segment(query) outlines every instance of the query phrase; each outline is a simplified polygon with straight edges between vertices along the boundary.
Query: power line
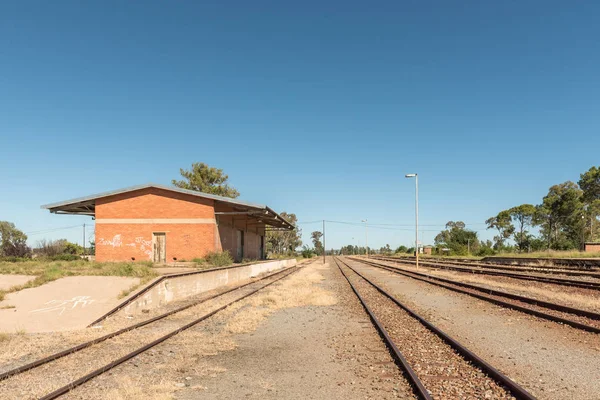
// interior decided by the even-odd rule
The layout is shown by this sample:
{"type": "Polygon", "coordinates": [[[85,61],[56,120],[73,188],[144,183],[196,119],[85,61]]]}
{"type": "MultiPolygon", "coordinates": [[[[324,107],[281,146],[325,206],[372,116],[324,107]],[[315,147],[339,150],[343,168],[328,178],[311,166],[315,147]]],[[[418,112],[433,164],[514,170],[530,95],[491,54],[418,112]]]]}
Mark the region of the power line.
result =
{"type": "Polygon", "coordinates": [[[24,233],[29,236],[50,233],[62,230],[72,229],[74,228],[78,228],[82,226],[82,224],[78,224],[80,225],[69,226],[56,228],[52,228],[44,230],[41,230],[28,232],[24,233]]]}

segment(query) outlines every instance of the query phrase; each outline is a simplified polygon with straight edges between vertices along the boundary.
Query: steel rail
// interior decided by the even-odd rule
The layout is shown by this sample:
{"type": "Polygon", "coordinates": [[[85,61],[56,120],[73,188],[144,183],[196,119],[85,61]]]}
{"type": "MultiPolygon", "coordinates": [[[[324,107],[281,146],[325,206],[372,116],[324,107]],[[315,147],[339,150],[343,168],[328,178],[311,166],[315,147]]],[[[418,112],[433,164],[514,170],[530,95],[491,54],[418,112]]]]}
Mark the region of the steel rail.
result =
{"type": "MultiPolygon", "coordinates": [[[[422,261],[421,265],[428,265],[434,268],[438,268],[473,273],[511,277],[519,279],[540,281],[562,285],[575,286],[590,289],[595,289],[600,290],[600,282],[578,280],[526,274],[524,270],[512,269],[508,270],[514,272],[494,271],[497,269],[508,269],[501,267],[496,267],[472,266],[464,263],[440,262],[422,261]],[[523,270],[523,274],[518,272],[523,270]]],[[[388,261],[393,261],[403,263],[414,263],[412,260],[389,257],[380,257],[377,259],[388,261]]],[[[545,273],[561,275],[574,275],[570,273],[559,271],[551,271],[553,272],[544,271],[528,270],[531,272],[537,272],[541,274],[545,273]]],[[[600,274],[596,274],[592,275],[588,274],[584,275],[576,274],[579,276],[600,279],[600,274]]]]}
{"type": "Polygon", "coordinates": [[[115,360],[110,363],[105,365],[54,391],[40,398],[40,400],[53,400],[65,394],[79,386],[123,363],[148,350],[154,347],[172,337],[188,329],[209,318],[230,306],[256,293],[277,282],[298,271],[301,268],[295,267],[291,267],[292,271],[279,278],[232,301],[220,307],[213,311],[202,316],[179,328],[115,360]]]}
{"type": "MultiPolygon", "coordinates": [[[[519,266],[507,266],[499,264],[494,264],[473,262],[437,259],[423,260],[421,257],[420,262],[421,263],[462,266],[473,268],[484,268],[496,270],[500,270],[518,272],[536,272],[542,274],[577,276],[595,278],[600,279],[600,272],[575,270],[562,267],[548,267],[527,265],[519,266]]],[[[378,256],[373,258],[392,260],[398,261],[413,262],[413,259],[409,257],[400,257],[378,256]]]]}
{"type": "MultiPolygon", "coordinates": [[[[466,287],[475,286],[467,284],[453,281],[426,274],[404,270],[399,268],[362,260],[351,258],[352,260],[396,273],[417,280],[480,299],[500,306],[505,308],[509,308],[555,322],[571,326],[575,328],[594,333],[600,333],[600,328],[557,316],[493,298],[484,294],[476,293],[451,286],[442,282],[446,281],[453,285],[466,287]]],[[[477,287],[471,289],[486,292],[500,296],[504,296],[515,300],[537,305],[548,308],[563,312],[574,314],[592,319],[598,319],[598,314],[553,303],[541,301],[525,297],[499,291],[477,287]],[[528,300],[519,300],[518,297],[528,300]]]]}
{"type": "Polygon", "coordinates": [[[463,345],[412,310],[401,302],[395,297],[360,273],[342,260],[339,260],[372,286],[417,320],[428,329],[438,336],[466,359],[481,369],[485,373],[503,385],[511,391],[515,398],[519,400],[535,400],[536,398],[525,389],[463,345]]]}
{"type": "Polygon", "coordinates": [[[401,352],[397,347],[387,332],[387,331],[377,318],[364,299],[352,283],[347,275],[340,266],[336,257],[334,257],[334,261],[342,274],[359,300],[375,327],[382,337],[388,348],[400,366],[408,376],[409,382],[420,398],[426,400],[432,400],[431,396],[419,378],[401,352]]]}
{"type": "MultiPolygon", "coordinates": [[[[583,288],[591,290],[600,290],[600,282],[591,282],[560,278],[556,278],[522,274],[507,272],[486,270],[467,267],[463,267],[440,263],[425,262],[421,261],[420,264],[431,268],[440,269],[444,269],[475,274],[497,276],[508,277],[518,279],[536,281],[558,285],[583,288]]],[[[378,260],[410,264],[414,264],[414,262],[407,260],[398,260],[383,258],[378,258],[378,260]]]]}
{"type": "Polygon", "coordinates": [[[112,338],[155,322],[198,305],[199,305],[237,290],[283,273],[294,267],[290,267],[258,279],[210,296],[192,303],[159,315],[113,332],[103,336],[80,344],[48,356],[10,370],[0,374],[0,381],[7,379],[19,374],[49,363],[97,344],[112,338]]]}

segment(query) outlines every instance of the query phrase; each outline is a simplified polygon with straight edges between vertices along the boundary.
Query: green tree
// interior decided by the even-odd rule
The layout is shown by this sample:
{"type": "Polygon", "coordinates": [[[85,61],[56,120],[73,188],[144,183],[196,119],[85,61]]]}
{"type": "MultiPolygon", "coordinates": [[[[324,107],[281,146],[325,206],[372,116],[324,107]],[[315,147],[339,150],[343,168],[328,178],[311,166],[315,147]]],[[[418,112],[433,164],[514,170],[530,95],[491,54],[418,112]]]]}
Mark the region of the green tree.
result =
{"type": "Polygon", "coordinates": [[[323,253],[323,244],[320,239],[321,239],[323,235],[321,231],[313,231],[311,234],[311,238],[314,246],[314,250],[317,255],[322,255],[323,253]]]}
{"type": "Polygon", "coordinates": [[[229,177],[224,173],[222,169],[211,167],[204,163],[193,163],[191,170],[180,169],[180,173],[184,180],[172,180],[172,184],[180,188],[202,192],[226,197],[237,198],[240,194],[235,188],[231,187],[227,184],[229,177]]]}
{"type": "Polygon", "coordinates": [[[466,255],[470,249],[470,253],[477,253],[479,246],[479,242],[476,232],[466,229],[463,221],[449,221],[446,225],[446,229],[440,232],[434,239],[436,245],[440,245],[448,248],[451,250],[451,254],[460,255],[466,255]]]}
{"type": "Polygon", "coordinates": [[[521,252],[528,248],[528,233],[527,228],[531,227],[533,223],[533,219],[536,212],[535,206],[528,204],[523,204],[509,209],[508,211],[512,219],[516,224],[516,231],[514,234],[514,239],[517,245],[517,247],[521,252]]]}
{"type": "Polygon", "coordinates": [[[408,249],[406,246],[402,245],[400,245],[395,251],[395,253],[406,253],[408,249]]]}
{"type": "Polygon", "coordinates": [[[586,221],[584,204],[582,201],[583,192],[576,183],[569,181],[550,187],[548,193],[543,199],[542,203],[536,207],[536,211],[534,215],[533,223],[540,226],[540,232],[546,248],[550,248],[558,250],[563,250],[575,248],[579,248],[581,243],[583,230],[586,221]]]}
{"type": "Polygon", "coordinates": [[[0,221],[0,257],[28,257],[31,253],[31,249],[26,245],[27,236],[12,223],[7,221],[0,221]]]}
{"type": "Polygon", "coordinates": [[[485,222],[487,226],[487,229],[495,229],[498,231],[498,235],[493,237],[495,242],[494,247],[498,250],[502,250],[505,245],[505,240],[509,239],[514,232],[515,228],[512,224],[511,216],[509,210],[505,210],[500,212],[497,216],[489,218],[485,222]]]}
{"type": "Polygon", "coordinates": [[[600,215],[600,167],[593,166],[586,172],[580,175],[580,179],[578,183],[583,192],[582,196],[582,200],[586,206],[585,217],[589,232],[588,241],[595,241],[597,237],[599,237],[600,230],[598,218],[600,215]],[[589,220],[589,226],[587,223],[589,220]]]}
{"type": "Polygon", "coordinates": [[[302,232],[300,228],[297,228],[297,216],[293,213],[281,212],[280,215],[289,222],[296,227],[294,230],[290,231],[287,230],[283,231],[277,231],[275,230],[266,232],[266,240],[268,248],[267,250],[271,252],[280,254],[293,252],[302,245],[301,234],[302,232]]]}
{"type": "Polygon", "coordinates": [[[586,172],[580,175],[580,179],[578,183],[579,187],[583,192],[583,201],[588,204],[592,203],[595,200],[600,200],[600,167],[593,166],[586,172]]]}

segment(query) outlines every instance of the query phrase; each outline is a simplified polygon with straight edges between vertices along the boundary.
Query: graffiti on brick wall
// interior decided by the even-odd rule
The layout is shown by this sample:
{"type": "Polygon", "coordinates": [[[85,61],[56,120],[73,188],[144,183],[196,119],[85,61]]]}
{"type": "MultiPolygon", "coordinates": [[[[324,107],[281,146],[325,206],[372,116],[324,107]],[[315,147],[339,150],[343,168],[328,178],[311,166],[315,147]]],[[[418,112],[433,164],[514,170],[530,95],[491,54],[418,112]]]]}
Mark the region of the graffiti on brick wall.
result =
{"type": "Polygon", "coordinates": [[[117,234],[111,239],[113,240],[107,240],[103,238],[99,239],[97,244],[100,245],[105,245],[115,247],[121,247],[122,243],[121,234],[117,234]]]}
{"type": "Polygon", "coordinates": [[[140,250],[150,259],[152,259],[153,253],[152,241],[150,240],[146,240],[142,237],[136,237],[135,239],[135,243],[140,245],[140,250]]]}
{"type": "Polygon", "coordinates": [[[117,234],[110,240],[102,238],[98,239],[97,245],[111,246],[114,248],[118,247],[125,246],[133,248],[138,249],[146,256],[150,259],[152,259],[153,253],[153,249],[152,240],[145,240],[144,237],[136,237],[133,242],[127,243],[123,243],[122,236],[121,234],[117,234]]]}

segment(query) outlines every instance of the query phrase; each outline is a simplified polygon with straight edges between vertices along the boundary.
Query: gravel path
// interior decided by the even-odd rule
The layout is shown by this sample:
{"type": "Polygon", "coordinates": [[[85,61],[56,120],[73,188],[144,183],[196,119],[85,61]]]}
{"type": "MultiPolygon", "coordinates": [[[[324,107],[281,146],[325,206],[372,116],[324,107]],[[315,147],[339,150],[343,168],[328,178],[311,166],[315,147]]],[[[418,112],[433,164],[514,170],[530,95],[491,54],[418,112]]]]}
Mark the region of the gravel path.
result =
{"type": "Polygon", "coordinates": [[[562,400],[569,399],[600,399],[600,336],[536,318],[519,312],[495,306],[489,303],[376,268],[356,263],[357,269],[382,286],[447,333],[456,338],[540,399],[562,400]]]}
{"type": "Polygon", "coordinates": [[[412,367],[434,399],[509,399],[514,397],[491,378],[467,361],[440,338],[365,281],[350,269],[339,264],[345,270],[353,284],[386,329],[394,342],[412,367]]]}

